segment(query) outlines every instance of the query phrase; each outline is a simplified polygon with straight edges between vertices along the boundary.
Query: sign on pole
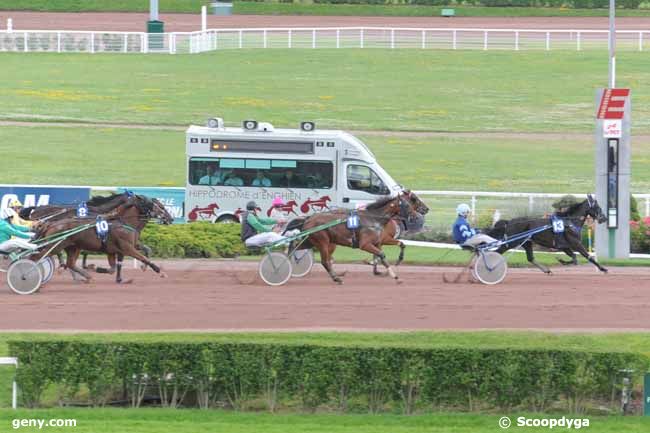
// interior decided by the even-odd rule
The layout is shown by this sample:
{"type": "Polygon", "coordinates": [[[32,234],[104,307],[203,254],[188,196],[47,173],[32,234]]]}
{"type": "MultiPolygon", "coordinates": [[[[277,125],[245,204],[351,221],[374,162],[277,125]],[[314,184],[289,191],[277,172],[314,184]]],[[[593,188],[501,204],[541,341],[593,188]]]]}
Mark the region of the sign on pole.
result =
{"type": "Polygon", "coordinates": [[[596,225],[596,249],[598,256],[610,258],[628,258],[630,250],[629,228],[630,210],[630,154],[631,150],[630,139],[630,122],[631,114],[630,89],[598,89],[596,96],[596,179],[596,196],[598,201],[607,217],[607,225],[596,225]]]}

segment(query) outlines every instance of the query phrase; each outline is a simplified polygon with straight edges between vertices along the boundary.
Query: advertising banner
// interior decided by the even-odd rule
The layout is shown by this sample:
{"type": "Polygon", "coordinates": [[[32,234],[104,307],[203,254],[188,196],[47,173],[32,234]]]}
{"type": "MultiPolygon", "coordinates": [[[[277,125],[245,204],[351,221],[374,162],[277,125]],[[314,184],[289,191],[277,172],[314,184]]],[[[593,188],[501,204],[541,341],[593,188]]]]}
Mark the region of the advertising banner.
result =
{"type": "Polygon", "coordinates": [[[14,186],[6,185],[0,187],[0,207],[5,208],[11,200],[17,199],[26,207],[49,205],[73,205],[89,199],[90,195],[90,188],[84,187],[52,187],[30,186],[14,186]]]}

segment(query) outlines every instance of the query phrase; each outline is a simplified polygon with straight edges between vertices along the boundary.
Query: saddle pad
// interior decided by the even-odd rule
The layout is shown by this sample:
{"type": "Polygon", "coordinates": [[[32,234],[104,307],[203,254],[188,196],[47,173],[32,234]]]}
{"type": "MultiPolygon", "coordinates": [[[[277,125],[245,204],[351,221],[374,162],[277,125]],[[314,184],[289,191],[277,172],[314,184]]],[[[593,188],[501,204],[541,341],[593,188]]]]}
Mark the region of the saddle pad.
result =
{"type": "Polygon", "coordinates": [[[564,233],[565,229],[565,225],[563,220],[555,216],[554,215],[551,219],[552,227],[553,227],[553,231],[555,234],[559,234],[564,233]]]}
{"type": "Polygon", "coordinates": [[[352,213],[347,217],[346,224],[346,225],[349,230],[355,230],[359,228],[360,226],[360,219],[357,213],[352,213]]]}

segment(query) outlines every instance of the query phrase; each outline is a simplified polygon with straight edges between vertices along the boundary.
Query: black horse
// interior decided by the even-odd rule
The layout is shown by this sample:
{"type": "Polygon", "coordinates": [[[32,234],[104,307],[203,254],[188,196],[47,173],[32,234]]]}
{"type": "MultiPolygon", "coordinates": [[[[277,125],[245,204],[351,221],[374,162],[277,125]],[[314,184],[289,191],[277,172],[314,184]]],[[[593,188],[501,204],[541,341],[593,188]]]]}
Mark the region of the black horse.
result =
{"type": "MultiPolygon", "coordinates": [[[[521,244],[521,241],[516,241],[502,245],[497,251],[501,253],[521,245],[525,249],[528,261],[547,274],[551,273],[550,269],[536,262],[533,253],[533,243],[547,248],[564,252],[573,260],[565,261],[558,259],[562,264],[578,264],[574,252],[578,252],[602,272],[608,271],[591,256],[582,244],[581,231],[587,216],[591,217],[599,223],[605,223],[607,219],[596,200],[590,194],[585,201],[570,206],[567,210],[555,212],[554,217],[562,221],[564,228],[563,233],[555,233],[552,227],[534,235],[521,244]]],[[[524,218],[497,221],[492,229],[487,230],[487,234],[497,239],[506,239],[521,233],[548,225],[553,225],[550,218],[524,218]]]]}

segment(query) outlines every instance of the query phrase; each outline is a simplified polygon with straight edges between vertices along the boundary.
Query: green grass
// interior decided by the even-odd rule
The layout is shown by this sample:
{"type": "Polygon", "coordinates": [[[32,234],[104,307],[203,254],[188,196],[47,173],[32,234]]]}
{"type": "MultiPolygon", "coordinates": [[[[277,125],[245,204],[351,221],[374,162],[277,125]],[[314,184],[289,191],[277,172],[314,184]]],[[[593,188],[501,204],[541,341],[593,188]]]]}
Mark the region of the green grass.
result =
{"type": "MultiPolygon", "coordinates": [[[[593,144],[586,138],[580,141],[523,140],[490,138],[412,138],[373,136],[362,136],[382,165],[397,181],[412,189],[518,191],[547,192],[587,192],[593,190],[593,144]]],[[[0,126],[0,151],[4,157],[0,162],[4,183],[149,186],[185,186],[185,136],[183,131],[89,127],[24,127],[0,126]]],[[[633,145],[632,166],[632,190],[638,192],[650,191],[650,172],[645,169],[650,158],[650,150],[647,146],[633,145]]],[[[428,203],[434,211],[453,210],[458,197],[433,199],[428,203]]],[[[499,208],[514,203],[483,199],[482,207],[499,208]]],[[[527,208],[527,200],[522,198],[518,206],[527,208]]]]}
{"type": "MultiPolygon", "coordinates": [[[[221,51],[187,57],[183,55],[128,55],[2,54],[3,78],[0,82],[0,118],[43,119],[185,125],[202,121],[209,116],[225,117],[226,124],[232,125],[249,118],[270,121],[278,127],[296,127],[301,120],[313,120],[322,128],[445,131],[592,132],[594,127],[594,95],[597,87],[606,85],[607,63],[605,51],[502,52],[421,50],[292,50],[274,49],[221,51]]],[[[638,52],[618,52],[617,85],[633,89],[634,133],[650,132],[650,57],[638,52]]]]}
{"type": "MultiPolygon", "coordinates": [[[[320,15],[375,16],[439,16],[443,7],[416,5],[326,4],[262,2],[252,2],[234,1],[233,14],[280,15],[320,15]]],[[[0,0],[0,10],[23,10],[49,12],[149,12],[149,2],[145,0],[23,0],[0,0]]],[[[491,7],[445,6],[455,8],[457,16],[497,16],[501,17],[538,16],[608,16],[608,9],[580,9],[517,7],[491,7]]],[[[159,8],[162,13],[191,13],[198,14],[202,5],[209,3],[203,0],[160,0],[159,8]]],[[[635,10],[619,9],[616,16],[650,16],[650,11],[643,9],[635,10]]]]}
{"type": "Polygon", "coordinates": [[[535,349],[549,349],[606,352],[625,352],[650,355],[650,333],[607,333],[603,334],[561,333],[523,331],[477,331],[465,332],[420,331],[416,332],[371,333],[363,332],[311,332],[189,333],[110,333],[98,334],[88,333],[66,334],[44,333],[0,333],[0,356],[7,356],[7,340],[45,340],[60,339],[76,341],[100,341],[123,342],[129,341],[148,342],[201,342],[301,344],[336,346],[429,348],[441,347],[446,348],[535,349]]]}
{"type": "MultiPolygon", "coordinates": [[[[233,14],[278,15],[304,15],[367,16],[440,16],[442,8],[453,8],[457,17],[555,17],[608,16],[608,9],[576,9],[554,8],[516,7],[496,7],[444,6],[405,5],[361,4],[299,4],[263,2],[234,2],[233,14]]],[[[637,10],[617,9],[616,16],[650,16],[650,10],[641,9],[637,10]]]]}
{"type": "MultiPolygon", "coordinates": [[[[47,12],[149,12],[149,0],[58,0],[54,1],[50,0],[0,0],[0,10],[23,10],[47,12]]],[[[210,3],[203,0],[159,0],[159,10],[164,13],[168,12],[191,13],[200,14],[201,6],[210,3]]]]}
{"type": "MultiPolygon", "coordinates": [[[[249,413],[236,413],[217,410],[204,411],[195,410],[141,409],[51,409],[39,410],[0,411],[0,429],[12,432],[12,420],[17,419],[76,419],[76,428],[42,428],[48,431],[74,431],[80,433],[117,433],[127,432],[150,433],[199,433],[203,432],[254,433],[442,433],[493,433],[501,430],[498,426],[499,415],[481,415],[452,413],[411,416],[387,415],[348,415],[320,414],[316,415],[249,413]]],[[[586,431],[597,433],[641,433],[650,428],[650,419],[639,417],[589,417],[590,424],[586,431]]],[[[517,431],[546,432],[548,428],[520,428],[512,426],[510,430],[517,431]]],[[[22,428],[18,431],[33,432],[40,431],[36,428],[22,428]]],[[[532,418],[542,418],[541,414],[522,414],[532,418]]],[[[561,414],[552,417],[562,418],[561,414]]]]}
{"type": "MultiPolygon", "coordinates": [[[[404,263],[408,264],[446,266],[451,265],[466,265],[472,257],[468,251],[407,246],[404,263]]],[[[369,258],[368,254],[359,250],[341,247],[336,250],[334,256],[336,261],[341,263],[350,262],[362,262],[369,258]]],[[[650,259],[637,259],[613,260],[603,259],[598,261],[606,266],[650,266],[650,259]]],[[[520,252],[512,252],[506,254],[509,267],[530,267],[534,269],[528,262],[524,253],[520,252]]],[[[568,256],[536,252],[536,261],[547,266],[562,266],[556,258],[568,259],[568,256]]],[[[398,258],[399,248],[390,246],[383,248],[389,260],[393,263],[398,258]]],[[[578,261],[585,266],[593,266],[582,258],[578,261]]],[[[319,260],[318,255],[314,258],[318,266],[319,260]]],[[[379,270],[383,271],[383,267],[379,266],[379,270]]],[[[594,273],[598,272],[594,266],[594,273]]],[[[259,256],[254,259],[259,260],[259,256]]]]}

